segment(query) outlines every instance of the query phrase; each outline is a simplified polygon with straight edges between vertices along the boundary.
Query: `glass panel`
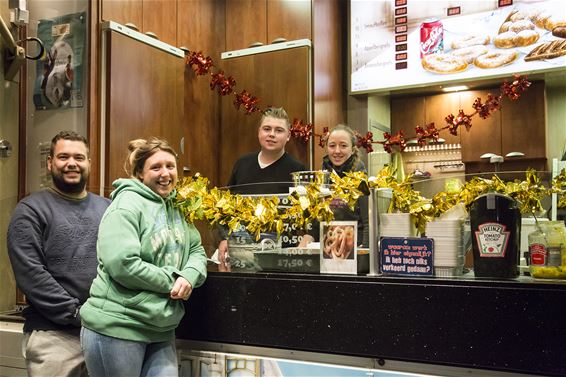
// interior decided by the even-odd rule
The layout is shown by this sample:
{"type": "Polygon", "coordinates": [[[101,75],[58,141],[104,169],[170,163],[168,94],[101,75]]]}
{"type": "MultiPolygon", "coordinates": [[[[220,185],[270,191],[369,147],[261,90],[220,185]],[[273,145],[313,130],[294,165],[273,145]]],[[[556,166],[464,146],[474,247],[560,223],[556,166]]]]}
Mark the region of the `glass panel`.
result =
{"type": "MultiPolygon", "coordinates": [[[[72,130],[87,137],[87,105],[88,54],[87,35],[89,27],[87,11],[89,2],[85,0],[54,1],[48,0],[29,0],[28,4],[30,21],[27,34],[31,37],[38,37],[45,43],[46,51],[44,59],[35,61],[27,60],[27,114],[26,125],[27,141],[26,192],[34,192],[50,184],[50,177],[47,173],[45,161],[51,140],[56,133],[62,130],[72,130]]],[[[29,56],[38,53],[35,44],[29,43],[29,56]]]]}
{"type": "MultiPolygon", "coordinates": [[[[255,218],[266,215],[261,208],[261,203],[275,197],[279,200],[279,210],[270,214],[274,222],[281,218],[292,202],[288,194],[271,195],[267,194],[241,195],[257,201],[252,205],[247,219],[241,219],[240,227],[228,235],[227,228],[221,231],[228,241],[230,272],[269,272],[320,273],[321,243],[313,242],[301,245],[300,240],[307,233],[317,232],[320,228],[318,224],[311,224],[310,231],[295,226],[293,222],[284,225],[279,237],[276,230],[262,231],[256,234],[244,228],[255,218]]],[[[528,274],[528,234],[538,219],[549,220],[552,203],[549,188],[551,184],[551,173],[547,171],[536,172],[536,180],[532,181],[528,171],[493,171],[466,175],[461,170],[432,176],[414,176],[412,182],[402,185],[423,198],[423,203],[430,201],[438,194],[448,197],[450,193],[464,193],[459,200],[468,200],[468,204],[485,192],[480,190],[482,186],[500,189],[506,186],[507,194],[517,198],[522,214],[518,221],[522,230],[517,244],[518,266],[522,276],[528,274]],[[533,214],[527,206],[533,206],[540,201],[540,208],[533,214]],[[532,196],[537,192],[542,192],[539,196],[532,196]]],[[[473,279],[474,260],[472,253],[473,237],[468,210],[463,204],[454,207],[441,218],[446,220],[450,217],[460,216],[459,222],[449,229],[447,224],[429,223],[436,218],[430,217],[418,223],[419,218],[406,213],[406,221],[401,225],[401,214],[389,215],[384,212],[399,210],[394,207],[403,201],[379,198],[380,208],[372,208],[373,213],[381,213],[379,225],[375,228],[375,248],[381,236],[394,237],[419,237],[425,235],[434,240],[436,253],[435,271],[434,275],[412,276],[413,277],[439,277],[473,279]],[[446,258],[441,255],[441,249],[454,257],[446,258]],[[394,225],[386,222],[393,216],[397,216],[394,225]],[[416,227],[415,220],[420,226],[416,227]]],[[[362,275],[368,273],[370,250],[359,246],[356,250],[358,273],[362,275]]],[[[257,192],[261,192],[266,183],[229,188],[232,193],[252,188],[257,192]]],[[[557,218],[564,222],[565,209],[558,209],[557,218]]],[[[442,214],[448,209],[437,205],[439,209],[435,215],[442,214]]],[[[214,271],[219,269],[217,264],[211,263],[209,268],[214,271]]],[[[233,206],[245,206],[240,202],[231,202],[233,206]]],[[[230,204],[223,209],[230,211],[230,204]]],[[[210,256],[215,250],[209,250],[210,256]]],[[[293,181],[289,186],[296,186],[293,181]]],[[[458,161],[456,168],[460,168],[458,161]]],[[[451,165],[447,163],[442,167],[451,165]]]]}

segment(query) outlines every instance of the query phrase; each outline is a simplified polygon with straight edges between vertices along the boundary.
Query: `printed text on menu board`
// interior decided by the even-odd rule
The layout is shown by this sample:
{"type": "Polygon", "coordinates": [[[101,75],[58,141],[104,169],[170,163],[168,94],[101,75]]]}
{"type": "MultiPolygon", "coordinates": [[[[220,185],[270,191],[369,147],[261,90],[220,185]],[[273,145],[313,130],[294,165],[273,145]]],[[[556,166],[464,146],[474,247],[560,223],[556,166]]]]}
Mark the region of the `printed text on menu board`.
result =
{"type": "Polygon", "coordinates": [[[414,238],[392,237],[382,237],[380,244],[381,270],[384,275],[432,276],[434,272],[433,267],[433,247],[434,241],[430,238],[414,238]]]}

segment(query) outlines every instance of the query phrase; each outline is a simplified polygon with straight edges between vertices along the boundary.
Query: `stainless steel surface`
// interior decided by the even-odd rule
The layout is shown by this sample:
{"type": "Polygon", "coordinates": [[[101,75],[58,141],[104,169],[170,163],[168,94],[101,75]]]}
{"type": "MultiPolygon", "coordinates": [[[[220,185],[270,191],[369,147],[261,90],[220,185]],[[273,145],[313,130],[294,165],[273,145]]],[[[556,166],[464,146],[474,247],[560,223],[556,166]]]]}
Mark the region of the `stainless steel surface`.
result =
{"type": "Polygon", "coordinates": [[[4,76],[6,80],[13,81],[19,71],[21,66],[25,60],[25,50],[23,47],[16,45],[13,37],[7,25],[4,21],[0,15],[0,34],[6,45],[8,52],[6,55],[5,60],[6,71],[4,76]]]}
{"type": "Polygon", "coordinates": [[[205,358],[210,358],[210,352],[217,353],[219,357],[225,355],[287,360],[294,360],[309,363],[349,367],[365,369],[368,376],[377,375],[381,372],[387,372],[397,374],[401,376],[434,376],[457,377],[513,377],[528,376],[523,374],[463,368],[430,364],[415,363],[384,359],[367,358],[332,354],[332,355],[320,353],[251,346],[244,345],[191,341],[177,339],[177,349],[181,356],[188,353],[199,353],[205,358]]]}
{"type": "Polygon", "coordinates": [[[148,35],[138,32],[134,30],[129,27],[122,25],[112,21],[108,21],[101,24],[101,31],[109,30],[108,29],[122,34],[137,40],[141,42],[157,48],[182,58],[186,55],[181,49],[177,48],[148,35]]]}
{"type": "Polygon", "coordinates": [[[27,376],[25,360],[22,354],[22,349],[21,344],[23,337],[23,322],[19,321],[11,321],[2,319],[0,322],[0,376],[5,377],[27,376]]]}
{"type": "Polygon", "coordinates": [[[229,51],[221,53],[221,58],[222,60],[234,58],[242,56],[251,55],[286,49],[301,47],[312,47],[312,42],[308,39],[299,39],[301,40],[296,40],[278,43],[261,46],[254,47],[238,50],[229,51]]]}

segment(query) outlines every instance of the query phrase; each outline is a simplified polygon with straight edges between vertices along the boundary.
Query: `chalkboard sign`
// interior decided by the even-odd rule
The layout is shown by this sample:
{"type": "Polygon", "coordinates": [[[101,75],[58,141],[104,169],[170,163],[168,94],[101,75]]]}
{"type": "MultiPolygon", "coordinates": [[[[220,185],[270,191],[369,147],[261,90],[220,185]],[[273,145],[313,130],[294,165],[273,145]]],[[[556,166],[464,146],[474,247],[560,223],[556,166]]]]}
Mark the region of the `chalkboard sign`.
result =
{"type": "Polygon", "coordinates": [[[382,237],[380,243],[381,272],[386,275],[423,276],[433,276],[434,272],[433,263],[433,256],[434,240],[430,238],[398,237],[382,237]]]}
{"type": "MultiPolygon", "coordinates": [[[[282,248],[292,248],[297,247],[300,243],[306,231],[312,229],[312,223],[308,224],[306,229],[302,229],[298,227],[293,221],[294,220],[290,218],[288,222],[283,223],[283,230],[281,236],[281,240],[282,248]]],[[[290,208],[291,204],[287,195],[278,195],[279,199],[278,209],[282,212],[290,208]]]]}

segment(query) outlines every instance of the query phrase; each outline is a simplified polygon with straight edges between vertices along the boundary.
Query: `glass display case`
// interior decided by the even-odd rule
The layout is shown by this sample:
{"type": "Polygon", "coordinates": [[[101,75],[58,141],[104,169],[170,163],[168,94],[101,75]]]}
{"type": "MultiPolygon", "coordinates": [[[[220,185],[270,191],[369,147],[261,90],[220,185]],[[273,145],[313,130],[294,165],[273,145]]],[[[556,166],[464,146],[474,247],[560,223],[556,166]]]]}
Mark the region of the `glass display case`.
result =
{"type": "MultiPolygon", "coordinates": [[[[472,251],[474,246],[493,249],[495,245],[517,250],[512,258],[513,277],[529,280],[529,248],[527,237],[542,222],[548,220],[552,209],[552,180],[558,173],[526,171],[511,171],[433,178],[414,177],[392,188],[374,187],[363,193],[369,201],[368,215],[369,245],[365,246],[358,242],[353,247],[357,267],[351,272],[360,276],[386,275],[425,278],[445,278],[474,279],[474,257],[472,251]],[[502,227],[500,237],[489,244],[487,240],[496,236],[493,232],[494,228],[480,232],[478,223],[470,220],[470,208],[476,199],[491,192],[507,197],[516,209],[517,230],[509,236],[509,224],[502,227]],[[404,253],[397,255],[403,258],[398,264],[405,273],[396,273],[391,261],[399,260],[383,254],[383,247],[406,248],[420,249],[423,239],[430,239],[431,243],[424,253],[404,253]]],[[[347,201],[347,194],[335,188],[328,178],[314,185],[305,181],[305,172],[293,182],[277,182],[221,188],[236,196],[249,199],[245,205],[251,207],[248,218],[226,220],[239,225],[235,229],[227,225],[216,226],[215,231],[220,230],[220,237],[228,240],[229,271],[241,273],[270,272],[306,273],[319,274],[327,256],[328,241],[321,234],[322,226],[336,220],[333,204],[335,200],[347,201]],[[277,206],[277,210],[266,215],[267,202],[277,206]],[[304,242],[305,235],[314,235],[315,242],[304,242]],[[259,230],[259,219],[268,216],[263,221],[263,230],[259,230]],[[296,212],[296,205],[302,205],[302,212],[296,212]],[[261,191],[278,193],[261,195],[261,191]],[[316,219],[313,211],[319,211],[316,219]],[[268,230],[265,224],[273,224],[268,230]],[[329,208],[330,216],[324,211],[329,208]],[[242,192],[254,192],[247,195],[242,192]]],[[[218,255],[211,248],[210,271],[217,271],[218,255]]],[[[498,258],[493,252],[484,260],[490,263],[498,258]]],[[[374,179],[361,177],[361,186],[374,179]]]]}

